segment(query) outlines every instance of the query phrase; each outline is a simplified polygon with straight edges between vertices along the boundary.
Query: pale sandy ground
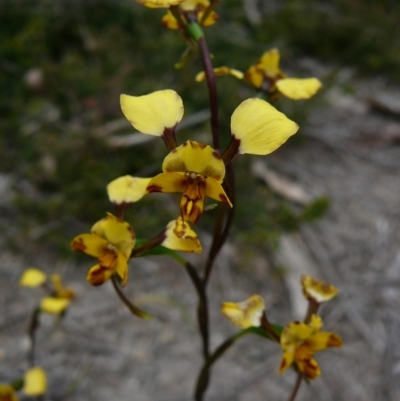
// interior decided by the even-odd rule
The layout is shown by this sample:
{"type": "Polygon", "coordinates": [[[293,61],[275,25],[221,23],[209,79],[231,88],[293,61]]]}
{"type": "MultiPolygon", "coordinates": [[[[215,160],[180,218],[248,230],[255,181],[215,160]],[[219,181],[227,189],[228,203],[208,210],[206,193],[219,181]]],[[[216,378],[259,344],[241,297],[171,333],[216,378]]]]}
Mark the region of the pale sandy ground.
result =
{"type": "MultiPolygon", "coordinates": [[[[298,400],[351,401],[400,401],[400,178],[399,115],[381,115],[366,99],[370,96],[399,111],[400,88],[390,88],[392,95],[388,97],[388,87],[382,79],[356,83],[356,94],[346,95],[338,89],[326,91],[325,104],[311,114],[308,127],[301,128],[306,140],[283,148],[268,159],[270,167],[302,186],[311,195],[326,195],[333,201],[328,215],[316,224],[304,226],[294,241],[301,241],[318,270],[318,276],[335,284],[341,289],[341,295],[322,311],[327,330],[337,331],[343,338],[345,347],[317,355],[324,375],[309,386],[302,386],[298,400]]],[[[133,261],[127,294],[155,316],[151,321],[141,321],[132,317],[118,300],[109,284],[99,288],[91,288],[83,279],[91,262],[82,256],[82,266],[57,261],[41,253],[14,256],[4,248],[0,254],[0,379],[14,379],[25,367],[27,340],[23,335],[30,311],[38,300],[39,293],[18,288],[17,283],[22,270],[29,265],[61,271],[79,295],[63,322],[55,324],[52,318],[45,318],[39,332],[37,360],[49,373],[50,389],[44,400],[71,401],[190,401],[195,377],[200,365],[199,344],[194,317],[195,296],[185,272],[173,261],[160,258],[133,261]]],[[[281,352],[273,344],[249,335],[241,341],[216,365],[207,401],[224,401],[286,400],[295,379],[291,371],[280,378],[277,371],[281,352]]],[[[241,300],[254,293],[261,293],[267,301],[271,320],[286,323],[293,317],[285,284],[274,275],[272,267],[260,256],[246,261],[234,242],[230,242],[220,259],[210,287],[212,334],[213,347],[236,329],[219,315],[219,307],[222,300],[241,300]]],[[[339,87],[352,79],[350,70],[337,77],[339,87]]],[[[318,64],[313,68],[329,69],[318,64]]],[[[290,275],[293,266],[286,266],[290,275]]]]}

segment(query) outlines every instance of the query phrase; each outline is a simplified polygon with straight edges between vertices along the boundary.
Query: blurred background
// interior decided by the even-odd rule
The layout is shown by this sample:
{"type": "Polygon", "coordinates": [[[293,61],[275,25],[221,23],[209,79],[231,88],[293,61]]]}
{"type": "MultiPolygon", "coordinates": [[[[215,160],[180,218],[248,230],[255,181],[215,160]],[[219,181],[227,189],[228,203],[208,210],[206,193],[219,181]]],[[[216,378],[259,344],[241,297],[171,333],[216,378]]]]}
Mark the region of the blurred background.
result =
{"type": "MultiPolygon", "coordinates": [[[[210,143],[207,86],[193,80],[202,67],[198,58],[181,70],[174,68],[186,47],[181,33],[166,30],[159,22],[165,11],[145,8],[131,0],[3,0],[0,4],[0,184],[0,333],[0,382],[15,378],[24,368],[26,348],[25,325],[39,294],[16,287],[23,268],[34,265],[50,272],[58,270],[77,288],[78,299],[62,323],[45,320],[39,341],[41,361],[50,374],[49,400],[104,400],[110,397],[143,401],[188,400],[199,363],[199,345],[194,318],[195,296],[183,272],[163,258],[134,262],[136,278],[126,291],[157,317],[149,324],[130,317],[107,286],[94,290],[84,280],[90,261],[69,251],[69,241],[112,210],[105,189],[108,182],[124,174],[146,177],[159,173],[166,151],[162,141],[137,135],[120,111],[119,94],[140,95],[167,88],[176,90],[184,100],[185,116],[178,134],[179,143],[189,139],[210,143]]],[[[246,156],[235,159],[238,194],[236,218],[230,240],[219,259],[211,290],[214,346],[236,330],[218,316],[222,300],[240,301],[255,292],[262,293],[271,307],[273,319],[284,324],[302,311],[297,282],[300,273],[309,273],[333,283],[342,290],[341,301],[333,301],[325,312],[327,327],[342,335],[346,344],[343,350],[321,355],[324,377],[301,391],[300,399],[400,400],[399,290],[400,276],[400,175],[400,3],[395,0],[226,0],[217,5],[219,22],[206,30],[215,66],[225,65],[244,71],[265,51],[276,46],[282,54],[281,67],[290,77],[318,77],[325,86],[317,96],[307,101],[278,100],[274,105],[302,127],[298,134],[274,154],[265,158],[246,156]]],[[[246,339],[216,369],[209,400],[226,400],[286,399],[294,377],[276,379],[280,352],[258,339],[246,339]]],[[[179,197],[152,194],[130,208],[127,215],[139,239],[151,236],[175,216],[179,197]]],[[[222,143],[228,144],[230,115],[240,102],[255,95],[254,90],[230,76],[218,79],[222,143]]],[[[209,242],[214,211],[205,214],[197,226],[205,248],[209,242]]]]}

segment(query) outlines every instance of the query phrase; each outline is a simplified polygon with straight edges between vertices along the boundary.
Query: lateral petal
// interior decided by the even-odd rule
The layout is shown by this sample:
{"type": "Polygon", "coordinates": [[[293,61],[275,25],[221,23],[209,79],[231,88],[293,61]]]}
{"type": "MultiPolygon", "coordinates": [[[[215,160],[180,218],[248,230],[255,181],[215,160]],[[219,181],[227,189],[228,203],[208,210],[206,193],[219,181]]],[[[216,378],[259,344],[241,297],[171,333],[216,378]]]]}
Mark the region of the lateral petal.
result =
{"type": "Polygon", "coordinates": [[[128,203],[133,203],[139,201],[147,193],[146,189],[149,182],[150,182],[151,178],[144,178],[134,177],[127,175],[118,178],[112,181],[107,185],[107,189],[109,200],[113,203],[117,204],[128,203]]]}
{"type": "Polygon", "coordinates": [[[210,177],[206,179],[206,184],[205,195],[211,198],[216,200],[227,204],[231,207],[233,207],[232,203],[231,202],[225,192],[221,184],[216,180],[210,177]]]}
{"type": "Polygon", "coordinates": [[[293,364],[295,353],[295,347],[296,346],[292,345],[286,349],[283,354],[282,357],[279,368],[279,373],[282,374],[293,364]]]}
{"type": "Polygon", "coordinates": [[[141,96],[131,96],[123,94],[120,97],[121,108],[125,116],[130,122],[134,128],[144,134],[159,136],[163,135],[165,129],[173,129],[182,119],[184,111],[182,100],[178,94],[172,90],[164,90],[154,92],[150,94],[141,96]]]}
{"type": "Polygon", "coordinates": [[[332,332],[318,332],[305,341],[309,346],[311,350],[315,352],[324,350],[331,347],[342,347],[342,339],[336,334],[332,332]]]}
{"type": "Polygon", "coordinates": [[[265,155],[271,153],[281,146],[288,138],[296,133],[299,128],[297,124],[289,119],[282,113],[277,110],[267,102],[257,98],[252,98],[244,101],[236,108],[231,118],[231,128],[232,134],[236,139],[240,140],[239,153],[244,154],[246,153],[260,155],[265,155]]]}
{"type": "Polygon", "coordinates": [[[102,256],[106,251],[107,245],[108,245],[107,241],[103,238],[101,238],[97,235],[91,234],[80,234],[72,240],[71,244],[71,248],[75,251],[84,253],[91,256],[98,257],[102,256]]]}
{"type": "Polygon", "coordinates": [[[151,179],[147,187],[147,192],[151,193],[152,192],[175,193],[178,192],[183,192],[186,187],[183,173],[172,172],[168,172],[159,174],[151,179]]]}
{"type": "Polygon", "coordinates": [[[122,286],[125,286],[127,282],[128,278],[128,261],[126,257],[123,254],[119,253],[117,259],[117,261],[115,269],[122,281],[122,286]]]}
{"type": "Polygon", "coordinates": [[[277,81],[276,84],[277,89],[285,96],[291,99],[297,100],[304,99],[308,99],[315,95],[320,88],[322,87],[322,83],[318,79],[314,78],[301,79],[295,78],[285,78],[277,81]]]}

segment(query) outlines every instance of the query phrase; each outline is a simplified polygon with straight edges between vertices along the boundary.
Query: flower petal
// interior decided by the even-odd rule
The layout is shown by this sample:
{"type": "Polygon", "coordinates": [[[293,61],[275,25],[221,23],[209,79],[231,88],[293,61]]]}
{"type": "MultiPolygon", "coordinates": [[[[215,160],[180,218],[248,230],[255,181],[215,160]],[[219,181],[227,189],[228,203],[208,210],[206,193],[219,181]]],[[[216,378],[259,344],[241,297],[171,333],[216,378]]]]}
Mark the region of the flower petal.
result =
{"type": "Polygon", "coordinates": [[[306,299],[311,299],[319,303],[328,301],[336,296],[340,291],[334,286],[312,277],[304,274],[301,278],[301,281],[303,293],[306,299]]]}
{"type": "Polygon", "coordinates": [[[291,347],[291,346],[296,345],[305,340],[309,338],[314,333],[314,329],[305,323],[296,321],[297,322],[292,322],[287,325],[283,330],[281,334],[280,343],[283,350],[285,351],[291,347]]]}
{"type": "Polygon", "coordinates": [[[90,234],[81,234],[74,238],[71,243],[71,248],[77,252],[81,252],[94,257],[99,257],[103,255],[106,251],[108,243],[104,238],[100,238],[98,235],[90,234]]]}
{"type": "Polygon", "coordinates": [[[164,172],[179,172],[183,173],[188,172],[194,172],[208,177],[212,177],[221,183],[225,175],[225,166],[221,158],[219,153],[209,146],[195,141],[186,141],[167,155],[163,163],[162,168],[164,172]]]}
{"type": "Polygon", "coordinates": [[[282,374],[293,364],[295,353],[295,346],[291,345],[283,353],[279,368],[279,373],[282,374]]]}
{"type": "Polygon", "coordinates": [[[309,359],[300,360],[296,360],[297,367],[299,368],[299,371],[303,373],[308,379],[312,380],[321,375],[321,371],[317,362],[314,358],[307,358],[309,359]]]}
{"type": "Polygon", "coordinates": [[[262,297],[258,295],[254,295],[244,301],[236,303],[230,302],[224,302],[222,305],[221,312],[237,326],[240,328],[245,329],[252,326],[257,327],[261,326],[261,318],[264,311],[265,307],[264,301],[262,297]]]}
{"type": "Polygon", "coordinates": [[[168,223],[165,233],[166,237],[161,245],[165,246],[167,248],[178,251],[200,253],[202,252],[202,247],[196,233],[191,229],[189,224],[184,221],[180,216],[176,219],[168,223]]]}
{"type": "Polygon", "coordinates": [[[249,67],[247,71],[245,73],[245,79],[253,85],[256,89],[260,89],[261,88],[263,84],[265,79],[265,75],[263,71],[259,68],[259,64],[257,64],[249,67]]]}
{"type": "Polygon", "coordinates": [[[118,178],[112,181],[107,185],[107,189],[109,200],[113,203],[117,204],[138,202],[147,192],[146,189],[149,182],[150,182],[151,178],[142,178],[134,177],[127,175],[118,178]]]}
{"type": "Polygon", "coordinates": [[[173,30],[177,30],[180,28],[178,23],[177,21],[171,12],[168,9],[168,11],[162,18],[161,23],[168,29],[173,30]]]}
{"type": "Polygon", "coordinates": [[[151,179],[147,187],[147,192],[151,193],[153,192],[174,193],[179,192],[183,192],[186,187],[184,178],[183,174],[179,173],[161,173],[151,179]]]}
{"type": "Polygon", "coordinates": [[[50,277],[50,280],[53,286],[55,294],[55,297],[59,298],[63,298],[71,300],[75,298],[75,294],[73,290],[70,288],[65,288],[63,285],[60,275],[56,274],[52,274],[50,277]]]}
{"type": "Polygon", "coordinates": [[[168,8],[172,6],[180,4],[183,0],[137,0],[135,1],[149,8],[168,8]]]}
{"type": "Polygon", "coordinates": [[[31,397],[36,397],[44,394],[47,390],[47,379],[46,372],[42,368],[38,367],[34,367],[27,370],[24,376],[24,383],[22,391],[27,395],[31,397]]]}
{"type": "Polygon", "coordinates": [[[123,254],[119,253],[117,258],[117,262],[115,268],[115,270],[121,279],[122,280],[122,284],[123,288],[126,284],[128,279],[128,261],[126,257],[123,254]]]}
{"type": "MultiPolygon", "coordinates": [[[[200,196],[196,199],[192,199],[183,195],[181,199],[180,208],[182,218],[186,221],[189,221],[194,224],[198,221],[202,214],[204,209],[205,199],[204,193],[200,192],[200,196]]],[[[202,187],[199,187],[200,191],[201,191],[202,187]]]]}
{"type": "Polygon", "coordinates": [[[181,121],[184,112],[182,100],[178,94],[172,90],[163,90],[154,92],[150,94],[142,96],[132,96],[121,94],[120,101],[122,110],[126,118],[130,121],[134,128],[142,133],[157,136],[163,136],[165,129],[172,129],[181,121]]]}
{"type": "Polygon", "coordinates": [[[266,76],[270,78],[274,78],[279,77],[282,73],[279,67],[280,58],[280,54],[278,49],[274,48],[270,50],[265,52],[264,52],[257,66],[264,72],[266,76]]]}
{"type": "Polygon", "coordinates": [[[90,284],[94,286],[98,286],[103,284],[115,273],[115,269],[108,269],[98,264],[94,266],[89,270],[89,271],[86,278],[90,283],[90,284]]]}
{"type": "Polygon", "coordinates": [[[19,284],[19,285],[27,287],[37,287],[41,285],[45,282],[46,282],[47,278],[46,274],[44,273],[40,270],[36,268],[29,268],[24,271],[20,279],[19,284]]]}
{"type": "Polygon", "coordinates": [[[135,244],[135,235],[130,225],[126,222],[116,217],[108,212],[106,217],[99,221],[93,226],[91,230],[92,234],[96,235],[106,240],[110,244],[116,247],[117,251],[123,253],[128,260],[135,244]]]}
{"type": "Polygon", "coordinates": [[[282,94],[291,99],[297,100],[304,99],[308,99],[315,95],[320,88],[322,87],[322,83],[318,79],[314,78],[301,79],[293,78],[284,78],[286,79],[281,79],[276,82],[276,87],[282,94]]]}
{"type": "Polygon", "coordinates": [[[0,384],[0,401],[19,401],[16,395],[15,389],[10,385],[6,384],[0,384]]]}
{"type": "Polygon", "coordinates": [[[40,310],[47,313],[54,314],[60,314],[67,308],[70,303],[70,300],[66,298],[45,297],[41,299],[40,306],[40,310]]]}
{"type": "Polygon", "coordinates": [[[205,195],[211,198],[216,200],[227,204],[231,207],[233,207],[232,203],[231,202],[225,192],[221,184],[216,180],[210,177],[206,179],[206,186],[205,195]]]}
{"type": "Polygon", "coordinates": [[[242,154],[247,153],[259,155],[265,155],[274,151],[282,145],[288,138],[296,133],[299,128],[297,124],[290,120],[282,113],[277,110],[267,102],[257,98],[252,98],[246,100],[239,105],[234,112],[231,119],[231,126],[232,134],[236,139],[240,140],[239,151],[242,154]]]}
{"type": "Polygon", "coordinates": [[[319,332],[310,337],[306,341],[311,350],[315,352],[324,350],[331,347],[342,347],[342,339],[336,334],[332,332],[319,332]]]}
{"type": "MultiPolygon", "coordinates": [[[[226,66],[222,66],[213,69],[215,76],[231,75],[241,80],[244,76],[243,72],[240,71],[235,69],[232,69],[226,66]]],[[[205,72],[203,71],[199,73],[198,73],[195,78],[196,81],[199,82],[203,81],[206,77],[205,72]]]]}

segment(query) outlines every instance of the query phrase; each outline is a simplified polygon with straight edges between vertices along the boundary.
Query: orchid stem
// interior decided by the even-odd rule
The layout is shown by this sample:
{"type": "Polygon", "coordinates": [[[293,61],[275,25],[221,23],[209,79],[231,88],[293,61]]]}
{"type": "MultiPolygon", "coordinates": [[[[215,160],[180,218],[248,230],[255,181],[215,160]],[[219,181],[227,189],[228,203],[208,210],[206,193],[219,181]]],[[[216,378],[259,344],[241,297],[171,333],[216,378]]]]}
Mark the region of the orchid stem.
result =
{"type": "Polygon", "coordinates": [[[302,382],[303,376],[301,372],[298,372],[295,384],[291,394],[290,395],[288,399],[288,401],[294,401],[297,395],[302,382]]]}

